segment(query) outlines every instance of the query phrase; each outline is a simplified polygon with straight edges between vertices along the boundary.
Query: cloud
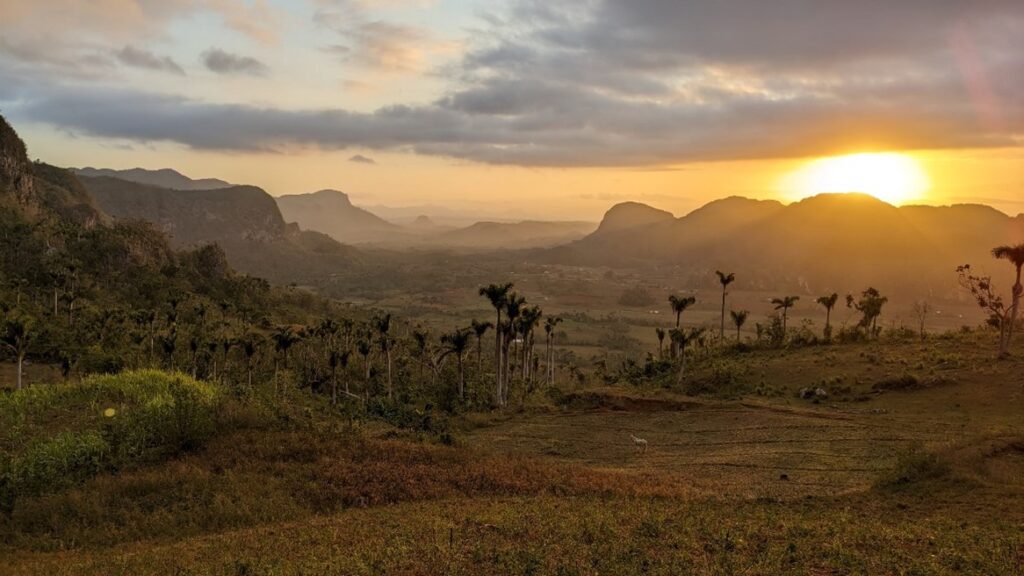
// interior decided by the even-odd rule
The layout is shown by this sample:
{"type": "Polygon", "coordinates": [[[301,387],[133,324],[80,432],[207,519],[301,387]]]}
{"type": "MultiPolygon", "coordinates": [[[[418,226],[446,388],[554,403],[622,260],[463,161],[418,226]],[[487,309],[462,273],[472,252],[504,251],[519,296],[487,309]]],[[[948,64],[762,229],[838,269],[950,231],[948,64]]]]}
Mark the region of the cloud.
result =
{"type": "Polygon", "coordinates": [[[269,72],[269,68],[262,62],[254,58],[230,53],[213,47],[202,54],[202,61],[209,70],[219,74],[244,74],[256,76],[266,76],[269,72]]]}
{"type": "MultiPolygon", "coordinates": [[[[445,69],[445,92],[431,102],[389,106],[365,113],[338,108],[288,109],[237,103],[210,103],[191,98],[101,86],[85,88],[58,80],[42,83],[12,76],[6,108],[33,120],[57,125],[83,134],[145,142],[172,142],[199,149],[279,152],[305,146],[329,149],[398,150],[499,164],[534,166],[665,166],[694,161],[815,155],[861,149],[924,149],[1023,145],[1024,137],[1024,54],[1018,48],[1024,33],[1024,4],[1018,1],[938,2],[931,0],[832,2],[821,0],[739,0],[712,2],[673,0],[514,0],[491,14],[460,62],[445,69]]],[[[403,70],[422,64],[419,32],[370,18],[365,3],[321,0],[317,5],[318,22],[338,32],[337,57],[365,66],[403,70]]]]}
{"type": "Polygon", "coordinates": [[[423,71],[429,55],[440,52],[453,51],[454,43],[438,40],[427,29],[371,18],[370,10],[381,5],[406,3],[399,0],[391,2],[380,2],[349,0],[320,0],[313,21],[336,32],[343,43],[328,46],[324,49],[341,60],[371,69],[396,73],[413,73],[423,71]]]}
{"type": "Polygon", "coordinates": [[[358,154],[349,158],[349,162],[362,164],[375,165],[377,164],[376,161],[371,158],[358,154]]]}
{"type": "Polygon", "coordinates": [[[185,75],[183,68],[179,65],[170,57],[157,55],[147,50],[138,48],[131,45],[127,45],[114,53],[117,60],[124,65],[132,67],[171,73],[179,75],[185,75]]]}

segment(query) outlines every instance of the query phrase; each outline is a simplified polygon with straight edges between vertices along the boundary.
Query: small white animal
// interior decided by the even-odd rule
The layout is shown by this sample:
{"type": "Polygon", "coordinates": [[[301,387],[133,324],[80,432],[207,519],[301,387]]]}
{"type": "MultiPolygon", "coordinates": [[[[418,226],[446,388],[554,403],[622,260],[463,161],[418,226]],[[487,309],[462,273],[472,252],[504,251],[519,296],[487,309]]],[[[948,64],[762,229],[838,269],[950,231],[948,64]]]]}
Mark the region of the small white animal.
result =
{"type": "Polygon", "coordinates": [[[646,439],[639,438],[631,434],[630,436],[632,440],[638,451],[642,452],[646,452],[648,445],[648,443],[646,439]]]}

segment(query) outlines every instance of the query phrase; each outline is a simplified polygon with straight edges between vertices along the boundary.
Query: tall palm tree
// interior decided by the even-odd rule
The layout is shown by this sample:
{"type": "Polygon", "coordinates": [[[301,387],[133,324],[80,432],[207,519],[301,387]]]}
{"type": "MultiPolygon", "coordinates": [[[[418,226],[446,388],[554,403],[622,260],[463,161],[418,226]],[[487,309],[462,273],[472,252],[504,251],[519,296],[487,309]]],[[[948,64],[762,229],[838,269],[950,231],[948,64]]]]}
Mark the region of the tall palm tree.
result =
{"type": "Polygon", "coordinates": [[[357,352],[364,358],[365,380],[368,388],[371,375],[371,369],[370,356],[372,352],[372,346],[368,339],[360,339],[356,344],[357,352]]]}
{"type": "Polygon", "coordinates": [[[720,328],[720,339],[724,340],[725,314],[727,288],[731,283],[735,281],[735,273],[729,273],[727,274],[717,270],[715,272],[722,287],[721,315],[720,328]]]}
{"type": "Polygon", "coordinates": [[[1024,286],[1022,286],[1022,267],[1024,267],[1024,244],[1019,244],[1012,246],[1000,246],[993,249],[992,253],[995,258],[1008,260],[1015,268],[1015,282],[1012,289],[1012,296],[1011,305],[1008,312],[1008,325],[1000,344],[1000,357],[1008,357],[1010,343],[1012,338],[1017,318],[1021,298],[1024,293],[1024,286]]]}
{"type": "Polygon", "coordinates": [[[831,334],[830,315],[838,300],[838,293],[833,293],[830,295],[820,297],[815,301],[826,309],[826,324],[824,330],[824,336],[826,340],[831,339],[831,334]]]}
{"type": "Polygon", "coordinates": [[[775,298],[770,301],[774,306],[776,310],[782,310],[782,325],[784,337],[787,329],[787,324],[788,310],[793,307],[800,298],[799,296],[788,296],[781,298],[775,298]]]}
{"type": "Polygon", "coordinates": [[[464,365],[464,358],[472,333],[472,329],[461,328],[456,330],[451,333],[443,335],[441,339],[446,348],[445,354],[453,354],[456,356],[458,371],[458,392],[460,400],[465,401],[466,397],[465,392],[464,365]]]}
{"type": "Polygon", "coordinates": [[[513,292],[507,295],[505,303],[505,311],[506,319],[503,332],[501,353],[499,358],[503,363],[504,369],[499,394],[500,400],[499,405],[503,406],[507,403],[512,374],[513,374],[512,357],[509,350],[515,338],[516,330],[518,322],[526,303],[526,298],[513,292]]]}
{"type": "MultiPolygon", "coordinates": [[[[337,404],[338,382],[337,372],[339,367],[343,370],[348,367],[351,352],[347,350],[340,352],[334,349],[329,350],[328,364],[331,372],[332,392],[332,404],[337,404]]],[[[348,380],[346,377],[345,390],[346,395],[350,395],[348,384],[348,380]]]]}
{"type": "Polygon", "coordinates": [[[738,311],[734,310],[730,310],[730,315],[736,328],[736,339],[737,343],[740,342],[741,329],[747,320],[749,315],[749,311],[745,310],[738,311]]]}
{"type": "Polygon", "coordinates": [[[380,336],[380,343],[382,351],[385,354],[387,367],[386,376],[387,392],[389,400],[393,398],[392,367],[392,358],[389,333],[391,324],[391,313],[376,317],[375,322],[375,327],[380,336]]]}
{"type": "Polygon", "coordinates": [[[275,359],[274,381],[275,397],[279,391],[278,374],[280,366],[279,361],[283,364],[284,369],[288,370],[288,358],[289,351],[294,345],[300,341],[300,337],[299,333],[294,326],[279,326],[271,336],[277,355],[275,359]]]}
{"type": "Polygon", "coordinates": [[[655,330],[658,341],[658,356],[660,360],[664,358],[663,350],[663,346],[664,340],[666,336],[666,331],[661,328],[656,328],[655,330]]]}
{"type": "MultiPolygon", "coordinates": [[[[675,324],[676,329],[680,329],[681,317],[682,313],[696,302],[696,298],[692,296],[688,297],[681,297],[675,294],[671,294],[668,299],[669,302],[676,319],[675,324]]],[[[678,347],[676,340],[672,340],[671,357],[675,358],[678,347]]]]}
{"type": "Polygon", "coordinates": [[[419,362],[419,378],[422,378],[423,368],[427,360],[427,347],[429,336],[428,332],[420,329],[414,329],[411,334],[415,345],[414,349],[419,362]]]}
{"type": "Polygon", "coordinates": [[[21,390],[23,386],[23,367],[25,358],[34,333],[34,319],[22,313],[12,313],[5,317],[0,335],[0,343],[9,349],[16,356],[16,390],[21,390]]]}
{"type": "Polygon", "coordinates": [[[239,343],[246,361],[247,386],[251,392],[253,386],[253,360],[263,342],[263,337],[257,333],[250,333],[241,339],[239,343]]]}
{"type": "Polygon", "coordinates": [[[471,329],[476,338],[477,371],[478,373],[482,372],[482,339],[486,332],[494,326],[491,322],[481,322],[475,319],[471,320],[471,329]]]}
{"type": "Polygon", "coordinates": [[[534,344],[534,330],[538,326],[543,313],[539,306],[526,307],[522,312],[518,325],[522,340],[522,348],[521,352],[522,362],[521,368],[522,376],[524,382],[532,380],[532,374],[531,370],[534,344]]]}
{"type": "Polygon", "coordinates": [[[508,296],[513,286],[512,282],[503,284],[492,284],[479,288],[479,295],[487,298],[496,311],[495,332],[495,376],[496,398],[497,404],[501,405],[503,377],[502,356],[504,331],[499,329],[502,325],[501,317],[502,311],[506,306],[508,296]]]}
{"type": "Polygon", "coordinates": [[[545,330],[547,348],[546,353],[547,385],[552,386],[554,382],[554,330],[563,320],[559,317],[548,317],[545,322],[544,330],[545,330]]]}

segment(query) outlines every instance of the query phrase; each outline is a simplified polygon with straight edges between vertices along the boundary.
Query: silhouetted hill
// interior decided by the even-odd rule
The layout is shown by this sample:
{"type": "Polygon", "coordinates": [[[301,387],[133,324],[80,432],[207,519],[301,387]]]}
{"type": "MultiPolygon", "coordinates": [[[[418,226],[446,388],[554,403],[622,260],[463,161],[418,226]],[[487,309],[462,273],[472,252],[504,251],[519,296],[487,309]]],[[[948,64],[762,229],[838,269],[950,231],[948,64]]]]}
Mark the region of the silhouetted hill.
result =
{"type": "Polygon", "coordinates": [[[340,242],[349,243],[372,243],[391,240],[396,233],[401,233],[401,227],[386,221],[368,211],[353,205],[347,194],[334,190],[323,190],[310,194],[288,195],[275,198],[284,218],[289,221],[298,223],[302,228],[317,231],[328,235],[340,242]]]}
{"type": "Polygon", "coordinates": [[[79,169],[74,168],[69,169],[78,176],[93,177],[108,177],[175,190],[209,190],[233,186],[225,181],[213,178],[201,179],[192,179],[172,169],[149,170],[138,168],[123,170],[101,169],[87,167],[79,169]]]}
{"type": "Polygon", "coordinates": [[[262,276],[276,283],[296,282],[314,284],[331,273],[351,266],[357,256],[357,251],[317,232],[302,231],[298,225],[286,223],[274,199],[262,189],[251,186],[236,186],[212,190],[173,190],[107,177],[81,177],[84,186],[106,213],[120,220],[143,220],[151,222],[167,234],[176,247],[186,247],[214,242],[223,248],[232,266],[246,273],[262,276]]]}
{"type": "Polygon", "coordinates": [[[607,211],[594,235],[614,233],[638,227],[656,225],[676,219],[672,213],[637,202],[625,202],[616,205],[607,211]]]}
{"type": "Polygon", "coordinates": [[[995,245],[1024,242],[1024,217],[1012,218],[993,209],[977,205],[895,207],[870,196],[858,194],[822,194],[786,206],[774,201],[759,201],[736,197],[715,201],[680,218],[621,230],[615,223],[575,243],[536,254],[538,260],[554,263],[632,267],[672,265],[692,269],[695,276],[708,276],[713,269],[743,270],[744,282],[755,288],[779,289],[788,286],[814,292],[828,290],[851,291],[872,284],[906,293],[956,295],[954,268],[968,262],[1002,274],[1004,268],[991,259],[990,251],[995,245]]]}

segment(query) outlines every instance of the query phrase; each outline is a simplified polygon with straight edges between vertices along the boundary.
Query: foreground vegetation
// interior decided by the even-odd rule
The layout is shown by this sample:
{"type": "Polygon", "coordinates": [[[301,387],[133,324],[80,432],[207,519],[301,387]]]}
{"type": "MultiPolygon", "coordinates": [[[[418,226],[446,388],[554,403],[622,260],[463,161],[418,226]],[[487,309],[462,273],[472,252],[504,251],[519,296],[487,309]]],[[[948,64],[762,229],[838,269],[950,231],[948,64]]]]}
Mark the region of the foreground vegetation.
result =
{"type": "MultiPolygon", "coordinates": [[[[99,473],[75,484],[16,499],[0,528],[5,574],[127,573],[288,574],[308,573],[695,574],[750,573],[1019,574],[1024,553],[1024,488],[1019,481],[1024,469],[1024,385],[1021,360],[990,362],[992,334],[959,334],[923,343],[834,346],[825,358],[819,348],[749,351],[743,361],[756,368],[727,394],[701,393],[623,381],[535,396],[519,411],[464,416],[450,422],[448,435],[395,427],[369,413],[343,412],[325,397],[296,395],[281,403],[269,382],[249,394],[226,391],[216,405],[215,432],[204,442],[99,473]],[[799,397],[807,382],[837,379],[852,387],[823,401],[799,397]],[[922,380],[934,369],[946,375],[940,384],[900,385],[904,371],[922,380]],[[650,450],[640,453],[628,440],[629,431],[647,438],[650,450]],[[761,382],[779,394],[757,394],[761,382]]],[[[43,433],[30,422],[46,415],[29,410],[19,429],[24,436],[43,433]]],[[[694,376],[706,369],[698,359],[694,376]]]]}

